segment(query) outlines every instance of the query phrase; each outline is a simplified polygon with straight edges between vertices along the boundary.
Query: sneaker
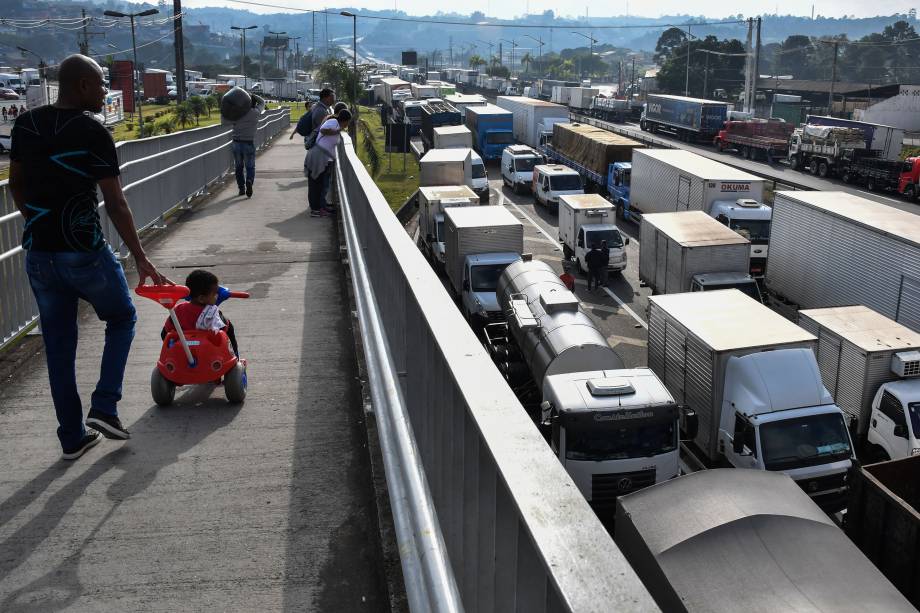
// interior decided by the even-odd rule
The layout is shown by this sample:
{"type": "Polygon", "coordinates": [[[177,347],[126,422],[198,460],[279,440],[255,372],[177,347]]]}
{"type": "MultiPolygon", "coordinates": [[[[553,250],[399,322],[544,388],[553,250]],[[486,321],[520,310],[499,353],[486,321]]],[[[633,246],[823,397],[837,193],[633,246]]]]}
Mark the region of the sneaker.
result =
{"type": "Polygon", "coordinates": [[[325,204],[323,208],[333,212],[336,211],[337,207],[335,205],[327,203],[328,204],[325,204]]]}
{"type": "Polygon", "coordinates": [[[88,431],[81,440],[76,448],[63,450],[62,459],[70,461],[78,459],[87,451],[101,441],[101,437],[98,432],[88,431]]]}
{"type": "Polygon", "coordinates": [[[98,431],[107,438],[111,439],[126,440],[131,438],[129,432],[121,423],[118,417],[106,414],[92,408],[86,420],[86,425],[98,431]]]}
{"type": "Polygon", "coordinates": [[[246,194],[245,189],[241,187],[239,190],[238,194],[239,196],[243,196],[246,194]]]}
{"type": "Polygon", "coordinates": [[[252,183],[248,183],[246,186],[245,190],[245,194],[247,198],[251,198],[253,193],[253,190],[252,183]]]}
{"type": "Polygon", "coordinates": [[[321,208],[321,212],[325,213],[326,216],[330,216],[335,214],[335,209],[331,209],[327,207],[321,208]]]}
{"type": "Polygon", "coordinates": [[[311,209],[309,215],[310,213],[310,217],[327,217],[331,214],[330,213],[324,209],[315,210],[311,209]]]}

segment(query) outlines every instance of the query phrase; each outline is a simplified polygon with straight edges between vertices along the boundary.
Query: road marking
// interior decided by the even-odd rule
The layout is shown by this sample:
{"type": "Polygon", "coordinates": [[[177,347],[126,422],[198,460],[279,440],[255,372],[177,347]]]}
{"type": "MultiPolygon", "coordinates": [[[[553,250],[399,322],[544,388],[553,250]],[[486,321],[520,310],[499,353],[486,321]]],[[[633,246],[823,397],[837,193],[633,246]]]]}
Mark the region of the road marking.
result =
{"type": "Polygon", "coordinates": [[[637,347],[647,347],[648,342],[644,339],[638,339],[630,337],[618,335],[611,335],[606,338],[608,343],[611,347],[615,347],[620,344],[629,345],[637,347]]]}
{"type": "MultiPolygon", "coordinates": [[[[607,287],[605,285],[604,291],[641,325],[644,329],[648,330],[648,325],[621,299],[607,287]]],[[[506,202],[521,214],[549,240],[555,244],[557,244],[548,233],[527,214],[517,205],[509,200],[506,202]]],[[[503,205],[506,201],[503,194],[499,194],[499,205],[503,205]]]]}

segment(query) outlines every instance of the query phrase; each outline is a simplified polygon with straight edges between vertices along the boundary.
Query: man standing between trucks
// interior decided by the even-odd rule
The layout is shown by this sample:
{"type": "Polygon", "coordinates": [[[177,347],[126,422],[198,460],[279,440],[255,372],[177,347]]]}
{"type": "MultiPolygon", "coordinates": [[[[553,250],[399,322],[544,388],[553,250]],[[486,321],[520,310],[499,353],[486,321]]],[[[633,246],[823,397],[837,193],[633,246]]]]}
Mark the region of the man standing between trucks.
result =
{"type": "Polygon", "coordinates": [[[590,290],[599,288],[601,283],[601,270],[606,268],[607,262],[609,255],[606,258],[596,242],[591,244],[591,249],[585,256],[585,260],[588,270],[588,289],[590,290]]]}
{"type": "Polygon", "coordinates": [[[251,94],[252,106],[248,112],[239,119],[234,121],[224,120],[232,125],[232,143],[235,166],[235,175],[240,197],[245,194],[250,199],[253,192],[253,185],[255,174],[255,147],[254,143],[260,117],[265,109],[265,102],[261,97],[251,94]]]}
{"type": "Polygon", "coordinates": [[[98,212],[97,185],[104,196],[107,215],[134,257],[141,285],[148,277],[156,284],[170,283],[146,257],[118,177],[119,165],[114,142],[106,129],[89,114],[102,112],[106,92],[101,67],[92,59],[82,55],[71,55],[59,65],[59,96],[56,104],[42,106],[22,114],[13,127],[9,186],[16,206],[25,220],[22,245],[26,253],[26,269],[39,311],[51,392],[59,426],[57,431],[65,460],[75,460],[99,441],[99,433],[113,439],[129,439],[130,434],[120,421],[115,407],[121,398],[124,369],[134,334],[136,316],[123,269],[103,235],[98,212]],[[85,424],[99,432],[88,432],[84,426],[83,409],[77,386],[75,367],[78,334],[77,317],[79,299],[89,302],[106,327],[100,374],[85,424]]]}

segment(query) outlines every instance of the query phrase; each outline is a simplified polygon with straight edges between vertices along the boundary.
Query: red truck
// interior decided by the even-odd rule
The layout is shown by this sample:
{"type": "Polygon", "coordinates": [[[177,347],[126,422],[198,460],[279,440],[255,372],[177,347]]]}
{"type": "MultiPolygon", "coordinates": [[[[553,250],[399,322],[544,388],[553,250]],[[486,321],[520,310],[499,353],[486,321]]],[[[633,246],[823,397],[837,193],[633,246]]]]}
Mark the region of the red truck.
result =
{"type": "Polygon", "coordinates": [[[861,186],[866,188],[870,191],[887,191],[896,192],[910,201],[920,200],[920,157],[912,157],[905,160],[885,160],[874,157],[865,156],[850,160],[844,159],[839,165],[838,174],[844,182],[861,186]]]}
{"type": "Polygon", "coordinates": [[[146,72],[142,75],[143,81],[143,94],[145,99],[154,99],[158,102],[163,101],[168,101],[168,90],[165,72],[146,72]]]}
{"type": "Polygon", "coordinates": [[[723,128],[714,139],[714,145],[721,151],[728,149],[734,149],[738,154],[747,159],[756,159],[760,157],[767,160],[786,156],[789,138],[794,129],[793,125],[783,121],[771,120],[746,120],[744,121],[726,121],[723,128]]]}

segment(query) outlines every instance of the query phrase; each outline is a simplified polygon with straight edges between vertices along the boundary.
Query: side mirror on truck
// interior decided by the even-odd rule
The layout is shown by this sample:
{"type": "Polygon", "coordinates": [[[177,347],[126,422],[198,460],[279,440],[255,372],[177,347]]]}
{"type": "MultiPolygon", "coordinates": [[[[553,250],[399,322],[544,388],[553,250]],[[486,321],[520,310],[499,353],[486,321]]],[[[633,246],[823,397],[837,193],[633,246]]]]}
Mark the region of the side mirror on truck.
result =
{"type": "Polygon", "coordinates": [[[744,448],[744,442],[740,432],[736,431],[732,441],[732,447],[735,454],[739,455],[743,454],[744,448]]]}
{"type": "Polygon", "coordinates": [[[679,414],[679,424],[683,440],[694,440],[698,434],[699,424],[698,416],[694,410],[685,405],[678,406],[679,414]]]}
{"type": "Polygon", "coordinates": [[[629,245],[630,243],[630,239],[629,237],[625,237],[624,241],[624,245],[629,245]]]}
{"type": "Polygon", "coordinates": [[[426,242],[430,243],[433,242],[434,242],[434,238],[432,234],[428,233],[430,234],[426,234],[426,242]]]}
{"type": "Polygon", "coordinates": [[[893,434],[896,437],[907,439],[908,437],[908,433],[907,426],[903,424],[894,425],[893,434]]]}
{"type": "Polygon", "coordinates": [[[471,286],[469,280],[464,280],[462,284],[462,289],[465,291],[469,291],[471,286]]]}

